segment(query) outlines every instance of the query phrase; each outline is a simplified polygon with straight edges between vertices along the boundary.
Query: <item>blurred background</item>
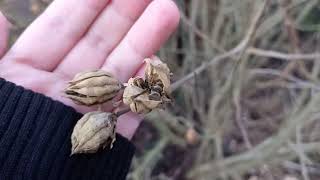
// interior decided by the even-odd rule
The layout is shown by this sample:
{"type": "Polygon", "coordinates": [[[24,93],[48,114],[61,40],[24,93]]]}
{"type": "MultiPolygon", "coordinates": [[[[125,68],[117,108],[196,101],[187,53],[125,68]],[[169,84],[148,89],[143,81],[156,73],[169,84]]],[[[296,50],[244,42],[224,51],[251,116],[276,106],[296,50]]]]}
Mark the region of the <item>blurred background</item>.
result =
{"type": "MultiPolygon", "coordinates": [[[[185,83],[175,84],[176,90],[173,94],[174,102],[165,109],[150,113],[140,127],[133,140],[138,149],[128,176],[129,180],[233,180],[301,180],[320,180],[320,100],[320,0],[269,0],[267,4],[262,0],[175,0],[181,11],[181,21],[179,29],[159,52],[159,56],[168,63],[174,73],[173,82],[188,77],[193,77],[185,83]]],[[[0,8],[12,23],[10,40],[11,45],[23,30],[44,10],[51,0],[0,0],[0,8]]]]}

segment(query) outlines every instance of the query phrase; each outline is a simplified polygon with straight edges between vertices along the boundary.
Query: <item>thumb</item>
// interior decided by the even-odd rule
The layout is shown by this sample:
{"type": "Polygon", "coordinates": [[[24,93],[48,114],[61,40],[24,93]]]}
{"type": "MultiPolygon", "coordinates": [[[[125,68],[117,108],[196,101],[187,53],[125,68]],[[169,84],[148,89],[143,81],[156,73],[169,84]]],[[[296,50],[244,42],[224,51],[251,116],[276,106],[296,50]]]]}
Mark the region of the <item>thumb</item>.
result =
{"type": "Polygon", "coordinates": [[[5,16],[0,12],[0,59],[3,56],[6,51],[8,40],[9,24],[5,16]]]}

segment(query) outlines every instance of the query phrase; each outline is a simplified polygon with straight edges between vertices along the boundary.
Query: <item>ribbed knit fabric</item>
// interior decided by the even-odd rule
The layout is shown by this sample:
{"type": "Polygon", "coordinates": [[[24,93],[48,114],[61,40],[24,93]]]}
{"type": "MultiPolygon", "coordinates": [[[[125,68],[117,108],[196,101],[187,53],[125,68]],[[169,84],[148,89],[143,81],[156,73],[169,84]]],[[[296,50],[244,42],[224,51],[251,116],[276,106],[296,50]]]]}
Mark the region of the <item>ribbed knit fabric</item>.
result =
{"type": "Polygon", "coordinates": [[[81,115],[71,108],[49,98],[41,94],[35,93],[31,91],[15,85],[0,78],[0,180],[22,179],[31,180],[56,180],[60,179],[95,180],[120,180],[125,179],[134,153],[134,146],[126,139],[118,135],[114,147],[110,150],[102,150],[94,154],[90,154],[74,155],[70,157],[71,144],[70,137],[74,126],[81,115]]]}

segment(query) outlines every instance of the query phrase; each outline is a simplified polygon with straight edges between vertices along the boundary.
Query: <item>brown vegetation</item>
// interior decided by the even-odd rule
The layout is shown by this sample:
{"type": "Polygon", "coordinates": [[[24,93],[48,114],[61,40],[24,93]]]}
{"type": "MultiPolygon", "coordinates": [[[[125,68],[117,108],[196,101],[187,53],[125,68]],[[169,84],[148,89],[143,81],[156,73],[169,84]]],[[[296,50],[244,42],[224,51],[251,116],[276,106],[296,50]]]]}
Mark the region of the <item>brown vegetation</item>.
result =
{"type": "MultiPolygon", "coordinates": [[[[136,180],[147,179],[192,179],[196,180],[215,179],[260,179],[264,180],[275,179],[299,179],[312,180],[320,179],[320,125],[319,118],[320,96],[319,92],[320,72],[320,2],[316,0],[176,0],[181,10],[181,25],[177,32],[159,53],[160,58],[166,61],[174,73],[173,81],[188,80],[185,84],[175,83],[174,103],[168,106],[165,111],[157,111],[149,114],[133,139],[138,149],[128,178],[136,180]]],[[[0,6],[14,23],[12,41],[48,3],[40,0],[0,0],[0,6]]]]}

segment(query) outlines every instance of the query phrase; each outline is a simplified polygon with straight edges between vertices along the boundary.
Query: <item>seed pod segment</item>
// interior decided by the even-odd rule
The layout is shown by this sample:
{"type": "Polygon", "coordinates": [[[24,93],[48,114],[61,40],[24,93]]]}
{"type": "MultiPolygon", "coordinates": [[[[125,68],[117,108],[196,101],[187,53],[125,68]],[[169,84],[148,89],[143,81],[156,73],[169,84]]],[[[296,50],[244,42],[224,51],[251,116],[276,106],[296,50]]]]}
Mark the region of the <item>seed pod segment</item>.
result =
{"type": "Polygon", "coordinates": [[[77,74],[72,81],[70,81],[68,86],[65,91],[66,96],[76,103],[82,105],[90,106],[92,105],[101,104],[114,98],[118,93],[121,89],[121,85],[119,81],[111,74],[102,70],[97,70],[93,71],[88,71],[77,74]]]}
{"type": "Polygon", "coordinates": [[[168,94],[168,96],[171,92],[170,85],[170,70],[167,65],[168,64],[163,63],[158,57],[154,56],[153,55],[152,59],[147,58],[146,60],[145,58],[146,65],[146,69],[145,71],[146,83],[147,81],[150,87],[157,86],[163,88],[164,93],[168,94]]]}
{"type": "Polygon", "coordinates": [[[87,113],[78,121],[73,130],[71,137],[72,146],[72,150],[71,154],[84,153],[93,153],[97,152],[100,147],[105,148],[109,146],[111,149],[116,138],[116,130],[115,132],[116,127],[117,117],[113,113],[109,113],[98,111],[94,111],[96,112],[91,112],[87,113]]]}
{"type": "Polygon", "coordinates": [[[130,106],[131,111],[135,112],[136,113],[147,113],[151,111],[151,110],[160,106],[162,102],[161,99],[157,101],[158,100],[150,100],[149,97],[149,93],[147,89],[143,89],[144,84],[141,84],[141,79],[143,78],[135,77],[137,78],[132,78],[128,80],[128,85],[124,91],[123,97],[123,101],[125,105],[126,104],[130,106]]]}
{"type": "Polygon", "coordinates": [[[170,85],[170,71],[167,65],[158,58],[154,56],[152,59],[146,59],[145,80],[139,77],[132,78],[127,82],[128,86],[125,88],[123,96],[123,102],[130,107],[131,111],[144,114],[149,112],[154,109],[162,107],[166,103],[170,102],[170,92],[171,94],[170,85]]]}

